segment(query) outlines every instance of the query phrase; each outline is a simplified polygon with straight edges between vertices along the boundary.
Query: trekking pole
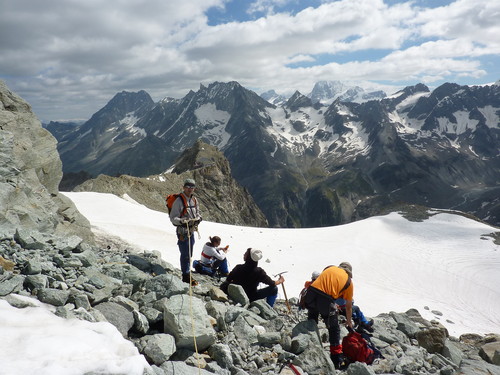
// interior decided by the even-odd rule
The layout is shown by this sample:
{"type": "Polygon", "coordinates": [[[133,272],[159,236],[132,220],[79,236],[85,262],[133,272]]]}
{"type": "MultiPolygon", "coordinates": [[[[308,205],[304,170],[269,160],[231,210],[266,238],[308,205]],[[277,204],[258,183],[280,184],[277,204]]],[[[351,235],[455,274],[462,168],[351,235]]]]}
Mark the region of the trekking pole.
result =
{"type": "MultiPolygon", "coordinates": [[[[289,313],[291,313],[291,309],[287,296],[286,291],[284,286],[284,282],[281,283],[283,291],[285,298],[286,305],[288,309],[289,313]]],[[[273,277],[281,277],[282,273],[283,274],[288,272],[286,271],[279,273],[273,277]]]]}

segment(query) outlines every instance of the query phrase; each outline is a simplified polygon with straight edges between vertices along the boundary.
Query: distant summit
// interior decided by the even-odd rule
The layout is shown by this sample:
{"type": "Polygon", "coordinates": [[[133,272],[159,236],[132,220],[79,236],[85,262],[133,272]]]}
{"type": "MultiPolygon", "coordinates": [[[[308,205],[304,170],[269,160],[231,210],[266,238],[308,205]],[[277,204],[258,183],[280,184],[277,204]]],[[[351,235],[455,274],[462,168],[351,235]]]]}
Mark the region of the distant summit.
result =
{"type": "Polygon", "coordinates": [[[272,104],[277,105],[282,105],[287,99],[285,96],[277,94],[275,90],[270,90],[261,94],[260,96],[267,101],[272,104]]]}
{"type": "Polygon", "coordinates": [[[386,93],[380,90],[368,92],[363,88],[359,86],[350,86],[340,81],[319,81],[314,85],[313,89],[309,95],[313,103],[331,104],[333,101],[338,100],[344,102],[349,102],[362,103],[371,100],[379,100],[387,97],[386,93]]]}

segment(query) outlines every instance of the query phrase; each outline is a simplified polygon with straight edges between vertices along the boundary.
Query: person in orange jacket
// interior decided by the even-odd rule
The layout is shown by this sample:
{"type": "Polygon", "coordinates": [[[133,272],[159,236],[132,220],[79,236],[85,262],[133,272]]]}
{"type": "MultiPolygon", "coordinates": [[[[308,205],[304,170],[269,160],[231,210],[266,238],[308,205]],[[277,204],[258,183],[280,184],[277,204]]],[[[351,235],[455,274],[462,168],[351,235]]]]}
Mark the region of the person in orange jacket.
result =
{"type": "Polygon", "coordinates": [[[338,305],[335,300],[342,298],[345,301],[346,321],[348,328],[353,329],[352,316],[352,305],[354,290],[354,286],[352,280],[352,266],[347,262],[343,262],[338,266],[329,266],[323,270],[316,280],[314,280],[308,289],[304,299],[305,306],[308,310],[308,318],[317,322],[320,314],[328,328],[330,345],[330,353],[331,359],[336,369],[340,369],[343,362],[342,350],[342,346],[340,342],[340,328],[338,320],[338,305]]]}

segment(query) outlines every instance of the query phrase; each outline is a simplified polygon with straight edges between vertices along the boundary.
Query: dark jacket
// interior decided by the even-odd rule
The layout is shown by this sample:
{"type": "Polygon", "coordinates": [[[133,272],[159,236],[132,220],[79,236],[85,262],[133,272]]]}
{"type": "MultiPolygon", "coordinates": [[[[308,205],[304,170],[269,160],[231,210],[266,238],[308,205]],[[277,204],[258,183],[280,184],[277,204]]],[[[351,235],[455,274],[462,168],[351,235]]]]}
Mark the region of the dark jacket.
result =
{"type": "Polygon", "coordinates": [[[241,285],[245,291],[250,300],[254,300],[255,294],[260,283],[264,283],[270,286],[275,286],[275,281],[270,278],[262,268],[258,267],[256,262],[248,261],[246,263],[235,266],[220,287],[223,291],[227,293],[228,284],[234,284],[241,285]]]}

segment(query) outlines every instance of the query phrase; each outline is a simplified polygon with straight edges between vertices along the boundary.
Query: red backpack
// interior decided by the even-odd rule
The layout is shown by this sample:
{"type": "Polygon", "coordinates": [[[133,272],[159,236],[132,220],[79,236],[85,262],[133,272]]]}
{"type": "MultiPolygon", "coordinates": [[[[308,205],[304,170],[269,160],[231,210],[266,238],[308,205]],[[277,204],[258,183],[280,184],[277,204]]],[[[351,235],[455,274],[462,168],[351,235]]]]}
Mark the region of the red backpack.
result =
{"type": "Polygon", "coordinates": [[[371,348],[368,342],[363,338],[361,334],[355,331],[350,331],[348,335],[343,338],[342,343],[342,351],[344,355],[348,358],[350,362],[363,362],[371,365],[377,356],[373,348],[371,348]]]}

